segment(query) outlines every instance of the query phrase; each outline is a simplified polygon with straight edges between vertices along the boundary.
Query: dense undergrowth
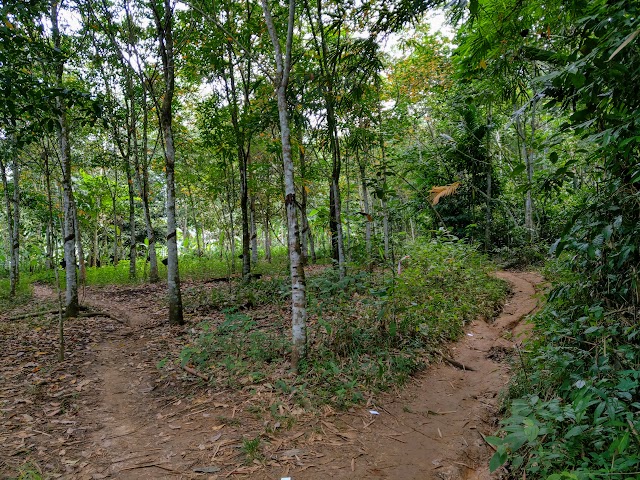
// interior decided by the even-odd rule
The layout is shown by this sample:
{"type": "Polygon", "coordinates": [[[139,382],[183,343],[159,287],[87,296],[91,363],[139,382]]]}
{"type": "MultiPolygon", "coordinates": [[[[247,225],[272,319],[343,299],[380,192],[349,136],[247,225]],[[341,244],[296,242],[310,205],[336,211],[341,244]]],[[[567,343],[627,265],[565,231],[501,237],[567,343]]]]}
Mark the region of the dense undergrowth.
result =
{"type": "Polygon", "coordinates": [[[491,265],[474,247],[456,239],[419,240],[406,249],[410,257],[400,275],[389,271],[353,271],[341,281],[336,270],[328,268],[308,278],[310,324],[308,329],[309,355],[301,365],[297,376],[286,374],[289,339],[288,312],[285,303],[289,293],[285,278],[274,276],[228,291],[235,301],[225,300],[225,292],[217,289],[211,292],[211,308],[222,308],[219,316],[202,322],[194,329],[192,342],[182,351],[180,361],[198,368],[209,375],[217,385],[234,388],[246,388],[252,384],[268,382],[303,406],[326,404],[343,407],[365,400],[378,393],[403,384],[411,375],[440,353],[443,343],[458,338],[467,322],[479,316],[491,317],[497,310],[506,295],[506,284],[490,275],[491,265]],[[264,315],[260,307],[276,308],[277,315],[264,315]],[[243,303],[250,308],[239,309],[237,299],[248,297],[251,301],[243,303]]]}
{"type": "MultiPolygon", "coordinates": [[[[593,282],[599,278],[598,272],[591,275],[572,273],[567,270],[553,272],[561,278],[549,295],[547,304],[535,317],[535,337],[522,361],[522,368],[511,382],[507,415],[502,422],[502,435],[487,438],[498,449],[490,462],[492,470],[504,465],[511,478],[578,479],[621,478],[640,478],[640,342],[640,328],[635,307],[632,302],[615,305],[611,299],[595,294],[599,289],[593,282]]],[[[608,294],[616,296],[616,278],[611,278],[608,294]]]]}

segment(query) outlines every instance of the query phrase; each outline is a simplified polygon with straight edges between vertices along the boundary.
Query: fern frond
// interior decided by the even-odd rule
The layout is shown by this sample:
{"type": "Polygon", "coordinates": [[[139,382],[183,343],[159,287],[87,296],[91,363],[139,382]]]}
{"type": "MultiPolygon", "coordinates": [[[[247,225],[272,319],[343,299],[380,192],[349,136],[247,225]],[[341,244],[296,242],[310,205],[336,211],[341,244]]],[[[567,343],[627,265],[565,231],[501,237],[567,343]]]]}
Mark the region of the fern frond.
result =
{"type": "Polygon", "coordinates": [[[429,199],[432,205],[437,205],[441,198],[454,194],[460,186],[462,184],[459,182],[455,182],[451,184],[443,186],[435,186],[431,188],[430,192],[429,199]]]}

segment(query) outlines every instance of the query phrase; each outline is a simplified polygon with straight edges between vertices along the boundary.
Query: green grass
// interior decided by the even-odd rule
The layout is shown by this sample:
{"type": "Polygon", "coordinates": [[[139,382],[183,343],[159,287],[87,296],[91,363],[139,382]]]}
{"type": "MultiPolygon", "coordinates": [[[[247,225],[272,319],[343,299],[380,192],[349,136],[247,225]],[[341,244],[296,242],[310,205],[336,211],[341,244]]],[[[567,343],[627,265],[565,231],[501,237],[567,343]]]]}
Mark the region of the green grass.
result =
{"type": "Polygon", "coordinates": [[[0,305],[2,306],[0,311],[7,311],[25,304],[31,299],[32,295],[31,283],[29,279],[22,277],[16,288],[16,294],[13,298],[9,295],[10,289],[10,284],[9,279],[0,279],[0,305]]]}
{"type": "MultiPolygon", "coordinates": [[[[460,337],[466,323],[480,316],[489,317],[494,315],[505,298],[507,290],[505,283],[489,275],[493,267],[475,248],[457,240],[423,240],[406,247],[410,257],[408,266],[399,277],[390,272],[369,273],[355,270],[341,281],[336,271],[330,268],[308,279],[309,353],[301,365],[299,375],[281,375],[281,366],[289,354],[289,325],[281,313],[262,321],[251,312],[251,308],[270,304],[284,306],[289,299],[288,277],[257,281],[246,287],[255,300],[243,304],[250,310],[241,312],[235,307],[223,307],[223,320],[200,323],[197,334],[183,351],[180,359],[183,364],[190,363],[210,373],[216,384],[231,388],[241,388],[253,383],[271,382],[274,388],[302,406],[329,404],[343,408],[404,383],[433,356],[438,355],[443,343],[460,337]]],[[[230,305],[229,300],[221,301],[219,291],[214,300],[218,306],[230,305]]],[[[234,289],[236,298],[243,297],[241,293],[234,289]]]]}
{"type": "MultiPolygon", "coordinates": [[[[216,254],[210,254],[199,256],[190,253],[179,256],[180,277],[184,280],[203,280],[214,278],[240,275],[242,265],[240,259],[236,258],[234,270],[230,259],[216,254]]],[[[136,263],[136,279],[129,278],[129,260],[122,260],[116,265],[105,265],[101,267],[87,267],[86,285],[118,285],[137,284],[147,282],[149,277],[149,264],[143,258],[139,258],[136,263]]],[[[272,262],[268,263],[261,259],[252,269],[253,273],[268,275],[288,275],[288,262],[287,253],[284,248],[275,248],[272,252],[272,262]]],[[[43,270],[32,274],[24,272],[23,276],[27,285],[36,281],[51,284],[55,284],[55,273],[51,270],[43,270]]],[[[167,269],[161,262],[163,257],[159,255],[157,260],[160,279],[166,279],[167,269]]],[[[64,288],[64,270],[59,270],[62,288],[64,288]]],[[[3,285],[4,280],[0,280],[0,296],[7,287],[3,285]]]]}

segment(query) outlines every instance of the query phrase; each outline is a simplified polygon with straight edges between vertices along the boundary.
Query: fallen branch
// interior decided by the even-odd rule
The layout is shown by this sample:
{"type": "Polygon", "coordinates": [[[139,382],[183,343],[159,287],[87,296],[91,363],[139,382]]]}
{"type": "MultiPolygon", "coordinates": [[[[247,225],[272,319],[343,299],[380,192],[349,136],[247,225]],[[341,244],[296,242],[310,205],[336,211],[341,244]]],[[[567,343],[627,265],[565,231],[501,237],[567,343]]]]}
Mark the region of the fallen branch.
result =
{"type": "Polygon", "coordinates": [[[445,356],[441,357],[448,363],[453,366],[461,370],[476,371],[474,368],[465,365],[457,361],[452,359],[445,356]]]}
{"type": "Polygon", "coordinates": [[[51,310],[47,310],[45,311],[33,312],[19,315],[12,317],[10,317],[6,320],[11,321],[15,321],[28,318],[35,317],[43,315],[56,314],[60,313],[60,309],[55,309],[51,310]]]}
{"type": "Polygon", "coordinates": [[[155,467],[173,473],[177,475],[181,475],[181,472],[164,466],[163,464],[170,463],[165,461],[164,462],[146,463],[141,464],[128,467],[120,469],[118,472],[120,472],[138,469],[150,468],[155,467]]]}
{"type": "Polygon", "coordinates": [[[198,377],[208,382],[209,381],[209,377],[207,375],[203,374],[192,368],[185,365],[186,366],[182,366],[182,369],[186,371],[186,372],[198,377]]]}

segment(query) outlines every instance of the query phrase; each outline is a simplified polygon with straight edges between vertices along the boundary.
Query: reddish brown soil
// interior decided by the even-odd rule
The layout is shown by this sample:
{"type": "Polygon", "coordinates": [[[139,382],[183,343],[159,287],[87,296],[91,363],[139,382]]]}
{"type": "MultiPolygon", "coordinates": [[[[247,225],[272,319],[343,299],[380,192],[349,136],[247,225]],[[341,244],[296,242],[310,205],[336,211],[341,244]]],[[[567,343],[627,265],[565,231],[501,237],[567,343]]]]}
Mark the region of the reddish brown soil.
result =
{"type": "MultiPolygon", "coordinates": [[[[215,390],[178,368],[158,369],[157,364],[169,352],[177,352],[184,342],[179,331],[164,325],[163,286],[92,288],[83,293],[82,302],[111,316],[78,319],[67,324],[67,361],[55,364],[55,322],[39,326],[28,322],[18,326],[7,320],[14,312],[0,319],[5,360],[0,365],[0,478],[10,478],[26,460],[48,477],[87,479],[115,478],[128,479],[195,478],[302,479],[447,479],[490,478],[486,466],[492,452],[481,436],[494,432],[499,395],[510,375],[506,358],[513,350],[512,338],[522,329],[522,319],[536,307],[535,287],[542,279],[533,273],[501,272],[497,275],[511,282],[514,293],[495,322],[475,321],[463,339],[449,348],[452,359],[474,370],[465,371],[445,363],[430,367],[396,395],[384,395],[378,403],[339,414],[328,408],[320,412],[307,412],[283,402],[271,385],[250,386],[240,390],[215,390]],[[247,460],[245,441],[261,437],[261,459],[247,460]],[[286,428],[267,414],[273,406],[292,422],[286,428]]],[[[36,290],[37,301],[47,302],[52,293],[42,287],[36,290]]]]}

